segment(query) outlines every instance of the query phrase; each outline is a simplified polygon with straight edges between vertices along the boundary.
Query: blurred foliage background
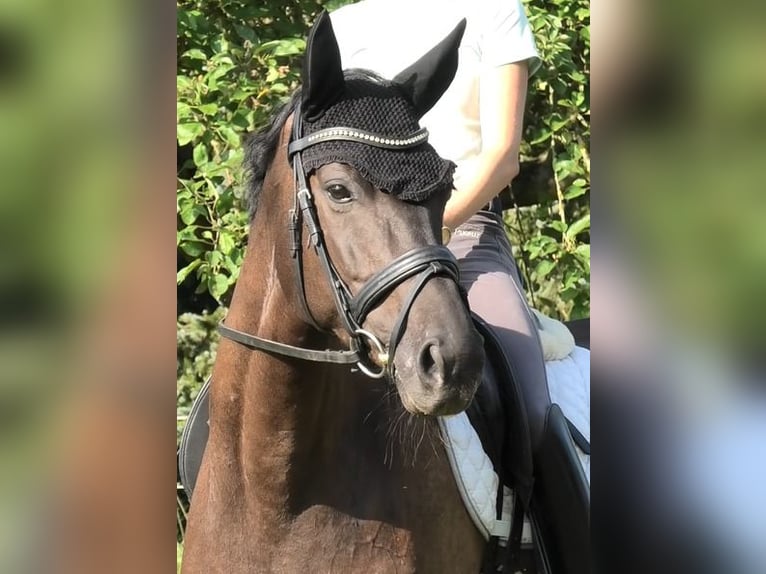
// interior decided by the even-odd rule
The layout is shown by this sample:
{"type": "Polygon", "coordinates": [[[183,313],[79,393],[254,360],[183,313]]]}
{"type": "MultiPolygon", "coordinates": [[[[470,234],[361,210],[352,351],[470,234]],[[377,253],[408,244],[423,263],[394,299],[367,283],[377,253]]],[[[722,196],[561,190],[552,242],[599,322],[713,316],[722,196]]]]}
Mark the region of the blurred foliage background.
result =
{"type": "MultiPolygon", "coordinates": [[[[350,0],[269,0],[257,3],[246,0],[179,0],[177,7],[177,167],[178,396],[179,418],[181,423],[200,384],[209,373],[216,340],[215,325],[237,279],[247,238],[247,217],[240,201],[243,189],[242,136],[265,125],[275,108],[298,86],[301,56],[308,28],[321,9],[334,10],[350,0]]],[[[512,186],[513,207],[505,212],[507,228],[528,287],[528,297],[533,306],[553,316],[568,319],[590,315],[590,191],[589,12],[587,0],[536,0],[524,2],[544,64],[530,82],[521,172],[512,186]]]]}

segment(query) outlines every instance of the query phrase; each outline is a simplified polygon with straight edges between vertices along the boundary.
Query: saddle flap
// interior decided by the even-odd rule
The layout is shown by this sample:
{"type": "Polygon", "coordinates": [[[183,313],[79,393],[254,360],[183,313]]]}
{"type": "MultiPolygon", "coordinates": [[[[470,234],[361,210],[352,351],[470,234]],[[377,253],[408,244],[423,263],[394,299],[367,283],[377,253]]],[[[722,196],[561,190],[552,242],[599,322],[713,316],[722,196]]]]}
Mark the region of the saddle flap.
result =
{"type": "Polygon", "coordinates": [[[490,458],[503,484],[512,488],[518,493],[525,505],[531,495],[533,480],[533,469],[532,446],[526,406],[523,399],[523,394],[518,382],[514,380],[508,359],[502,351],[502,347],[489,326],[477,315],[473,314],[474,324],[483,338],[486,357],[483,380],[467,412],[470,421],[480,438],[485,451],[490,458]]]}
{"type": "Polygon", "coordinates": [[[589,533],[590,529],[590,486],[579,460],[566,418],[558,405],[554,403],[549,410],[543,443],[536,456],[537,476],[534,495],[530,507],[531,518],[540,535],[539,540],[541,551],[551,565],[551,570],[579,574],[589,574],[592,570],[589,533]]]}

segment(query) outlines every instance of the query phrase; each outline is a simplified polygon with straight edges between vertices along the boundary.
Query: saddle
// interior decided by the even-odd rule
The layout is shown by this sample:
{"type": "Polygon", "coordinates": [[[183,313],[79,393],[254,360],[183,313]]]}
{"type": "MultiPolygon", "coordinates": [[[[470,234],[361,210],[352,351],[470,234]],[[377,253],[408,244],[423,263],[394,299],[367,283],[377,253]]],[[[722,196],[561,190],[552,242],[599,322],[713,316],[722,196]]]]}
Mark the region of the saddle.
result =
{"type": "MultiPolygon", "coordinates": [[[[475,326],[484,339],[486,357],[483,381],[466,413],[499,479],[496,500],[496,518],[502,521],[509,488],[513,493],[513,519],[505,548],[496,536],[490,536],[483,572],[495,572],[502,564],[504,572],[513,572],[530,559],[529,552],[521,549],[522,529],[525,513],[535,541],[534,558],[537,572],[577,574],[591,573],[589,531],[590,486],[577,455],[576,444],[589,454],[589,445],[572,424],[568,422],[558,405],[550,403],[543,408],[529,408],[523,387],[512,375],[512,367],[492,329],[479,317],[474,315],[475,326]],[[546,412],[542,437],[531,437],[529,412],[546,412]]],[[[194,403],[182,434],[178,457],[178,468],[180,480],[187,494],[191,498],[208,438],[209,389],[211,380],[207,379],[194,403]]]]}
{"type": "Polygon", "coordinates": [[[525,393],[521,382],[514,379],[512,367],[491,327],[474,313],[474,324],[484,339],[486,360],[483,381],[466,413],[500,479],[497,497],[497,519],[502,520],[504,487],[512,489],[514,499],[511,531],[505,549],[495,540],[490,539],[489,550],[483,572],[496,572],[501,564],[504,572],[516,572],[528,559],[521,550],[522,527],[525,513],[529,522],[535,543],[536,571],[549,573],[588,574],[592,571],[589,547],[590,519],[590,487],[577,453],[577,448],[590,455],[590,444],[567,419],[558,404],[551,403],[533,408],[528,404],[530,393],[525,393]],[[538,412],[546,413],[541,437],[531,437],[529,415],[538,412]]]}

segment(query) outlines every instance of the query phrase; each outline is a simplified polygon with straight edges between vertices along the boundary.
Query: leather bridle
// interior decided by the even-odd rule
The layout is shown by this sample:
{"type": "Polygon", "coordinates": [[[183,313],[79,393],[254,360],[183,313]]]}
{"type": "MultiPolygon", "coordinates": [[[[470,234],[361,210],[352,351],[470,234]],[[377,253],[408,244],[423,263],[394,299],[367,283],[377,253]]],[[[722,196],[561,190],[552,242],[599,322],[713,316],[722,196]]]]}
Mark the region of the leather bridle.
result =
{"type": "Polygon", "coordinates": [[[451,252],[444,245],[429,245],[413,249],[397,258],[367,281],[357,294],[353,295],[333,265],[326,247],[302,161],[301,152],[309,147],[318,143],[335,140],[353,141],[388,149],[406,149],[425,143],[429,134],[424,128],[404,138],[393,138],[353,128],[339,127],[320,130],[306,137],[302,136],[301,113],[299,104],[295,110],[288,157],[291,161],[295,182],[294,204],[289,213],[289,229],[291,237],[291,252],[295,265],[301,309],[307,321],[320,332],[325,330],[318,325],[309,308],[306,298],[303,266],[302,231],[304,225],[330,285],[336,307],[344,327],[350,337],[350,348],[346,350],[316,350],[297,347],[261,338],[223,325],[219,325],[220,334],[247,347],[274,354],[311,361],[341,364],[354,364],[367,376],[378,380],[387,374],[393,379],[394,354],[404,330],[410,309],[418,295],[428,281],[436,276],[446,276],[459,285],[459,273],[457,263],[451,252]],[[361,327],[369,313],[375,308],[399,285],[410,278],[415,280],[391,332],[387,350],[376,336],[361,327]],[[370,350],[375,350],[382,366],[379,371],[372,365],[368,354],[370,350]]]}

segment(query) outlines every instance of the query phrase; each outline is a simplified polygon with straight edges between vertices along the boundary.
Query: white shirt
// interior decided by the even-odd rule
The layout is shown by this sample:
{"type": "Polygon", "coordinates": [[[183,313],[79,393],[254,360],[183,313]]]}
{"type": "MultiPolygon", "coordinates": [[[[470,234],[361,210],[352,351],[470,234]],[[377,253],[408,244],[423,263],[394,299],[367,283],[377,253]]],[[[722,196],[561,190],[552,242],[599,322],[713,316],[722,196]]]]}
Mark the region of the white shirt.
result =
{"type": "Polygon", "coordinates": [[[533,35],[520,0],[363,0],[358,3],[345,6],[332,13],[331,18],[340,49],[343,67],[370,69],[390,79],[410,65],[439,42],[465,17],[467,25],[459,50],[458,70],[450,87],[435,106],[420,121],[430,132],[429,141],[439,154],[458,163],[476,156],[481,150],[481,132],[479,114],[479,80],[482,69],[527,60],[531,74],[540,66],[533,35]]]}

